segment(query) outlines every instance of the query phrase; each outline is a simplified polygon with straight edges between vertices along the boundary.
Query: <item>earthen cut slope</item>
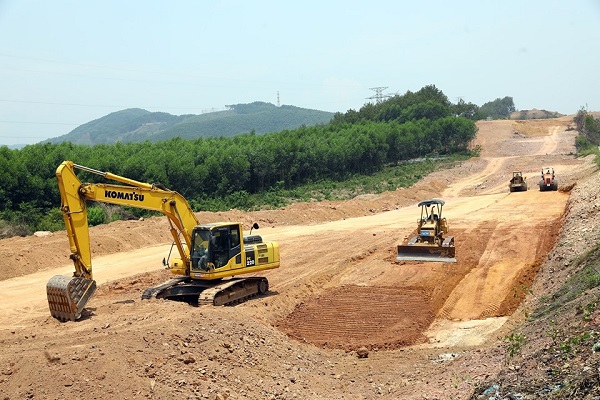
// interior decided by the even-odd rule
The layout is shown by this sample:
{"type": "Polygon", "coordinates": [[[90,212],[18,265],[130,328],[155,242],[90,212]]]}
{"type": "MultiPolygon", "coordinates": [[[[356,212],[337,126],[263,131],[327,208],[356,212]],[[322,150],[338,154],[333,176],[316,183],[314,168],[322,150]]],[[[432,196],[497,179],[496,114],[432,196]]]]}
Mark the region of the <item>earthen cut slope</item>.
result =
{"type": "MultiPolygon", "coordinates": [[[[68,243],[63,231],[44,237],[16,238],[0,241],[0,255],[4,262],[0,289],[0,341],[2,345],[0,391],[6,398],[228,398],[409,398],[444,387],[459,396],[466,387],[454,383],[435,360],[446,353],[466,348],[483,349],[487,341],[494,340],[510,323],[511,316],[530,289],[543,260],[556,242],[569,192],[540,192],[534,189],[542,165],[553,165],[561,182],[572,183],[592,167],[574,157],[574,132],[566,129],[570,121],[564,118],[540,121],[480,121],[476,143],[482,146],[481,156],[451,170],[434,173],[411,188],[357,198],[350,201],[295,204],[280,210],[255,212],[199,213],[200,221],[230,220],[260,223],[262,238],[280,242],[282,268],[266,272],[272,293],[232,308],[196,308],[168,301],[140,301],[143,289],[168,277],[160,262],[169,250],[167,221],[161,218],[115,223],[91,229],[95,276],[100,286],[81,321],[62,324],[49,316],[45,298],[45,282],[55,274],[70,274],[68,243]],[[444,211],[457,245],[457,263],[396,262],[396,244],[414,231],[418,214],[417,202],[434,196],[446,200],[444,211]],[[508,183],[513,170],[523,171],[533,190],[509,194],[508,183]],[[363,348],[370,350],[369,358],[357,359],[353,350],[363,348]]],[[[488,361],[490,373],[499,366],[498,358],[490,354],[488,361]]],[[[455,367],[465,375],[475,362],[455,367]]]]}

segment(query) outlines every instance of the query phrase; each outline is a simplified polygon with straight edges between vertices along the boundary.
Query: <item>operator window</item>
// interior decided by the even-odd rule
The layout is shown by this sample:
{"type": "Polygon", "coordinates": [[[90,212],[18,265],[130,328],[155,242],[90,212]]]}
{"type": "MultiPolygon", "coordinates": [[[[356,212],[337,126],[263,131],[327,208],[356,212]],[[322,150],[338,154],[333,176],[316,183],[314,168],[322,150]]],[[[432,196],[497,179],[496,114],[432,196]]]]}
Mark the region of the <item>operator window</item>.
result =
{"type": "Polygon", "coordinates": [[[230,231],[231,243],[231,249],[240,245],[240,238],[239,227],[237,226],[232,226],[230,231]]]}

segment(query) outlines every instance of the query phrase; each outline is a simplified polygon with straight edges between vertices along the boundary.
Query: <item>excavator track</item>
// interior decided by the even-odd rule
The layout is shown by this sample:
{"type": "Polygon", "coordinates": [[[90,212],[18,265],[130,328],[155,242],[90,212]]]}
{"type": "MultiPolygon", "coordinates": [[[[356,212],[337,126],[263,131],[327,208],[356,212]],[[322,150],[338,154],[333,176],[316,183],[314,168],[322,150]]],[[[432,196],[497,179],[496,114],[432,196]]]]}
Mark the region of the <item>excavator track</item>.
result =
{"type": "Polygon", "coordinates": [[[175,287],[183,282],[190,281],[190,279],[186,277],[178,277],[169,280],[161,284],[148,288],[144,291],[142,295],[142,299],[165,298],[161,295],[167,290],[175,287]]]}
{"type": "Polygon", "coordinates": [[[164,298],[164,299],[185,301],[193,305],[212,305],[216,306],[237,304],[257,295],[261,295],[267,292],[269,288],[267,279],[263,277],[235,278],[225,281],[199,281],[193,280],[187,277],[179,277],[170,280],[158,285],[146,289],[142,295],[142,299],[164,298]]]}
{"type": "Polygon", "coordinates": [[[216,306],[237,304],[257,295],[261,295],[267,292],[269,288],[267,279],[263,277],[251,277],[249,278],[235,278],[204,291],[200,294],[199,301],[199,305],[212,305],[216,306]]]}

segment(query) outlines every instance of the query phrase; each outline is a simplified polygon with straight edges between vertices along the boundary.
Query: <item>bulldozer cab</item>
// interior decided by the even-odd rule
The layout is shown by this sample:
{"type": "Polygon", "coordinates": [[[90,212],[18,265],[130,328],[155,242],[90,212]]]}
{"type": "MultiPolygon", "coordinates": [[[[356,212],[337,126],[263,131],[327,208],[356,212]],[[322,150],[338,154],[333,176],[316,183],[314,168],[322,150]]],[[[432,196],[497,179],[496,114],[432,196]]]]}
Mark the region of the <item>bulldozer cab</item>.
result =
{"type": "Polygon", "coordinates": [[[444,233],[442,228],[444,219],[442,217],[442,209],[444,204],[444,200],[434,199],[432,200],[423,201],[418,204],[421,208],[421,217],[418,225],[419,235],[424,239],[431,239],[430,241],[444,233]]]}
{"type": "Polygon", "coordinates": [[[421,220],[428,221],[438,221],[441,217],[442,205],[438,203],[439,204],[421,204],[421,220]]]}

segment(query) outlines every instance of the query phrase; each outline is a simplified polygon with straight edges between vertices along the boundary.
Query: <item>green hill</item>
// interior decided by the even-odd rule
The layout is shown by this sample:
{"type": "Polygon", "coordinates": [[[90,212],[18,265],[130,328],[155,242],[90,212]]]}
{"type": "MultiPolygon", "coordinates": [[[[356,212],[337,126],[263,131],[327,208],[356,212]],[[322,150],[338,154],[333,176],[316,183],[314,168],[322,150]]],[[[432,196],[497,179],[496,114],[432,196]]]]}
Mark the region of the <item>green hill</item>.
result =
{"type": "Polygon", "coordinates": [[[304,126],[311,126],[329,123],[334,113],[283,105],[279,107],[269,103],[255,102],[248,104],[227,105],[228,110],[196,115],[191,114],[177,116],[162,112],[150,112],[146,110],[135,108],[118,111],[82,125],[64,135],[46,141],[52,143],[71,142],[75,144],[87,145],[150,141],[154,142],[167,140],[176,137],[191,139],[202,137],[225,137],[252,132],[259,134],[295,129],[304,126]]]}

